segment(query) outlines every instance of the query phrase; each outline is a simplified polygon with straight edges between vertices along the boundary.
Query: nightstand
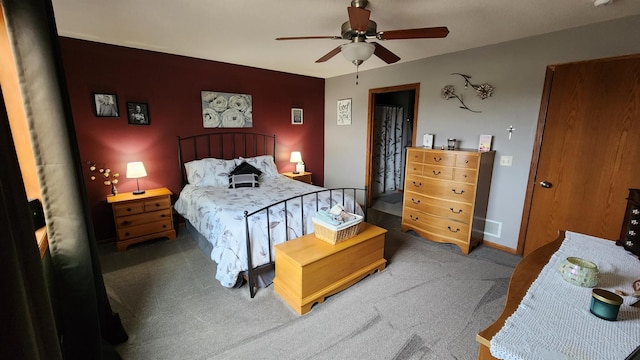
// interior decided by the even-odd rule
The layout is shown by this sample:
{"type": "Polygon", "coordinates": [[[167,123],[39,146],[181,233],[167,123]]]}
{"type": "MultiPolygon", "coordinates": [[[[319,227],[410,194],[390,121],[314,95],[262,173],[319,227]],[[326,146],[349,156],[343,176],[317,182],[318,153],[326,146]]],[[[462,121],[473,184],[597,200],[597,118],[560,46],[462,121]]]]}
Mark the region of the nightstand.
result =
{"type": "Polygon", "coordinates": [[[285,172],[281,174],[292,179],[311,184],[311,177],[312,173],[310,172],[301,172],[297,174],[295,174],[292,172],[285,172]]]}
{"type": "Polygon", "coordinates": [[[117,239],[117,251],[127,250],[127,246],[144,241],[163,237],[167,237],[172,240],[176,238],[176,232],[174,226],[171,205],[171,198],[172,192],[166,188],[159,188],[157,189],[146,190],[144,194],[135,195],[131,192],[124,193],[120,193],[114,196],[108,196],[106,201],[112,205],[116,229],[117,239]]]}

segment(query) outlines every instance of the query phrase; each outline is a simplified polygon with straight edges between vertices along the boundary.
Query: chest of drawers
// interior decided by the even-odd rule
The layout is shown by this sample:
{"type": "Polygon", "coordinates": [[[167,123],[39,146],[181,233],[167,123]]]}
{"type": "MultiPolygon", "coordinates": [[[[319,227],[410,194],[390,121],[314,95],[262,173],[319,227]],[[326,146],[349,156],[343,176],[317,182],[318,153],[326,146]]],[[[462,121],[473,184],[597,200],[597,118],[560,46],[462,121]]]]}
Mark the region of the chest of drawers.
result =
{"type": "Polygon", "coordinates": [[[117,248],[118,251],[123,251],[130,245],[140,242],[161,237],[176,238],[176,232],[174,226],[171,205],[171,197],[172,192],[166,188],[146,190],[144,194],[137,195],[130,192],[107,197],[107,201],[112,204],[114,218],[116,230],[117,248]]]}
{"type": "Polygon", "coordinates": [[[461,251],[466,254],[483,239],[484,227],[490,187],[495,151],[484,152],[457,150],[438,150],[419,148],[408,148],[405,176],[403,210],[401,231],[412,230],[429,240],[440,242],[452,243],[460,247],[461,251]]]}

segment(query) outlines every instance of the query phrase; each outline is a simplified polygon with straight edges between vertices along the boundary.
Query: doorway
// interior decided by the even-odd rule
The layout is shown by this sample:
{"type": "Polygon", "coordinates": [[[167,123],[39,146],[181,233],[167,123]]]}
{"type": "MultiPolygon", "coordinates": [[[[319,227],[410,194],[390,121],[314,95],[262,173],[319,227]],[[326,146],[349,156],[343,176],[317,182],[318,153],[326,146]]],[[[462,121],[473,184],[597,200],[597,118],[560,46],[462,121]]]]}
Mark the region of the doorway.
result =
{"type": "Polygon", "coordinates": [[[415,142],[415,129],[417,122],[417,113],[419,89],[419,84],[410,84],[369,90],[368,135],[367,169],[368,205],[384,212],[399,216],[402,214],[402,201],[406,155],[406,148],[412,146],[415,142]]]}

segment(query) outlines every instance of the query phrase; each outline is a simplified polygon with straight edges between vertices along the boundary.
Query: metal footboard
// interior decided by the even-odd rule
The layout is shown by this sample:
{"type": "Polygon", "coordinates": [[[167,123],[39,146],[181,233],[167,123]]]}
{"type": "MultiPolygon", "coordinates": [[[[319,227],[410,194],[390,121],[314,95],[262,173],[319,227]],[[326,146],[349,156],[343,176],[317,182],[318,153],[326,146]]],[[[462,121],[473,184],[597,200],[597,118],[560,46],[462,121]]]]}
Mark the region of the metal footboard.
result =
{"type": "MultiPolygon", "coordinates": [[[[295,196],[289,198],[267,206],[252,212],[244,211],[245,223],[247,257],[248,265],[247,278],[251,299],[255,296],[258,287],[256,279],[257,275],[261,273],[275,268],[274,255],[272,251],[272,247],[276,241],[272,237],[269,216],[271,208],[282,205],[286,215],[288,204],[299,201],[301,209],[300,214],[300,223],[303,224],[304,220],[304,202],[315,201],[315,211],[319,211],[319,204],[320,194],[328,194],[331,201],[331,206],[335,206],[338,202],[333,199],[333,194],[341,194],[342,201],[341,205],[345,206],[345,210],[353,213],[357,212],[358,206],[362,210],[365,222],[367,219],[367,187],[363,188],[335,188],[318,190],[295,196]],[[252,244],[250,230],[250,219],[260,213],[266,213],[267,233],[269,257],[269,262],[265,264],[254,267],[252,263],[252,244]],[[350,208],[346,207],[346,200],[349,195],[353,200],[353,206],[350,208]],[[362,194],[363,204],[358,204],[358,194],[362,194]],[[313,199],[304,199],[312,195],[313,199]]],[[[278,243],[291,240],[289,234],[289,217],[285,215],[285,239],[276,243],[278,243]]],[[[306,226],[302,226],[302,232],[301,236],[305,235],[306,226]]]]}

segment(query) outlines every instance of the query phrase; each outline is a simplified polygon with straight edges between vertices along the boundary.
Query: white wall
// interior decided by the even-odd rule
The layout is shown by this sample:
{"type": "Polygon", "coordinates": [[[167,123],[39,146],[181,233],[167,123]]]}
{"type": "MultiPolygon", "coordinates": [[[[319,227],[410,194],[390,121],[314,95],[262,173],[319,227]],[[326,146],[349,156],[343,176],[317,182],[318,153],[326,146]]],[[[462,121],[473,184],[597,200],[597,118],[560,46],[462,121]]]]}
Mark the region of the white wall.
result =
{"type": "MultiPolygon", "coordinates": [[[[435,133],[435,147],[440,147],[450,137],[460,139],[462,148],[476,148],[480,134],[494,134],[493,147],[496,153],[487,219],[502,223],[501,237],[485,236],[488,241],[515,249],[517,244],[546,67],[554,64],[640,53],[640,15],[623,19],[440,56],[361,72],[359,78],[359,85],[355,85],[355,74],[326,79],[325,103],[325,186],[363,186],[365,180],[368,97],[368,89],[420,82],[417,141],[420,146],[422,133],[435,133]],[[474,84],[488,82],[496,88],[493,97],[483,100],[475,96],[471,89],[464,90],[462,77],[449,75],[454,72],[469,74],[474,84]],[[352,98],[353,116],[352,126],[338,126],[336,119],[336,101],[345,98],[352,98]],[[457,99],[443,100],[440,93],[443,86],[453,84],[458,93],[464,94],[465,103],[471,108],[482,113],[473,113],[460,108],[457,99]],[[513,155],[513,167],[499,167],[500,155],[513,155]],[[511,125],[516,129],[509,141],[507,128],[511,125]]],[[[428,46],[429,40],[411,40],[418,46],[428,46]]],[[[372,57],[369,61],[382,61],[372,57]]]]}

